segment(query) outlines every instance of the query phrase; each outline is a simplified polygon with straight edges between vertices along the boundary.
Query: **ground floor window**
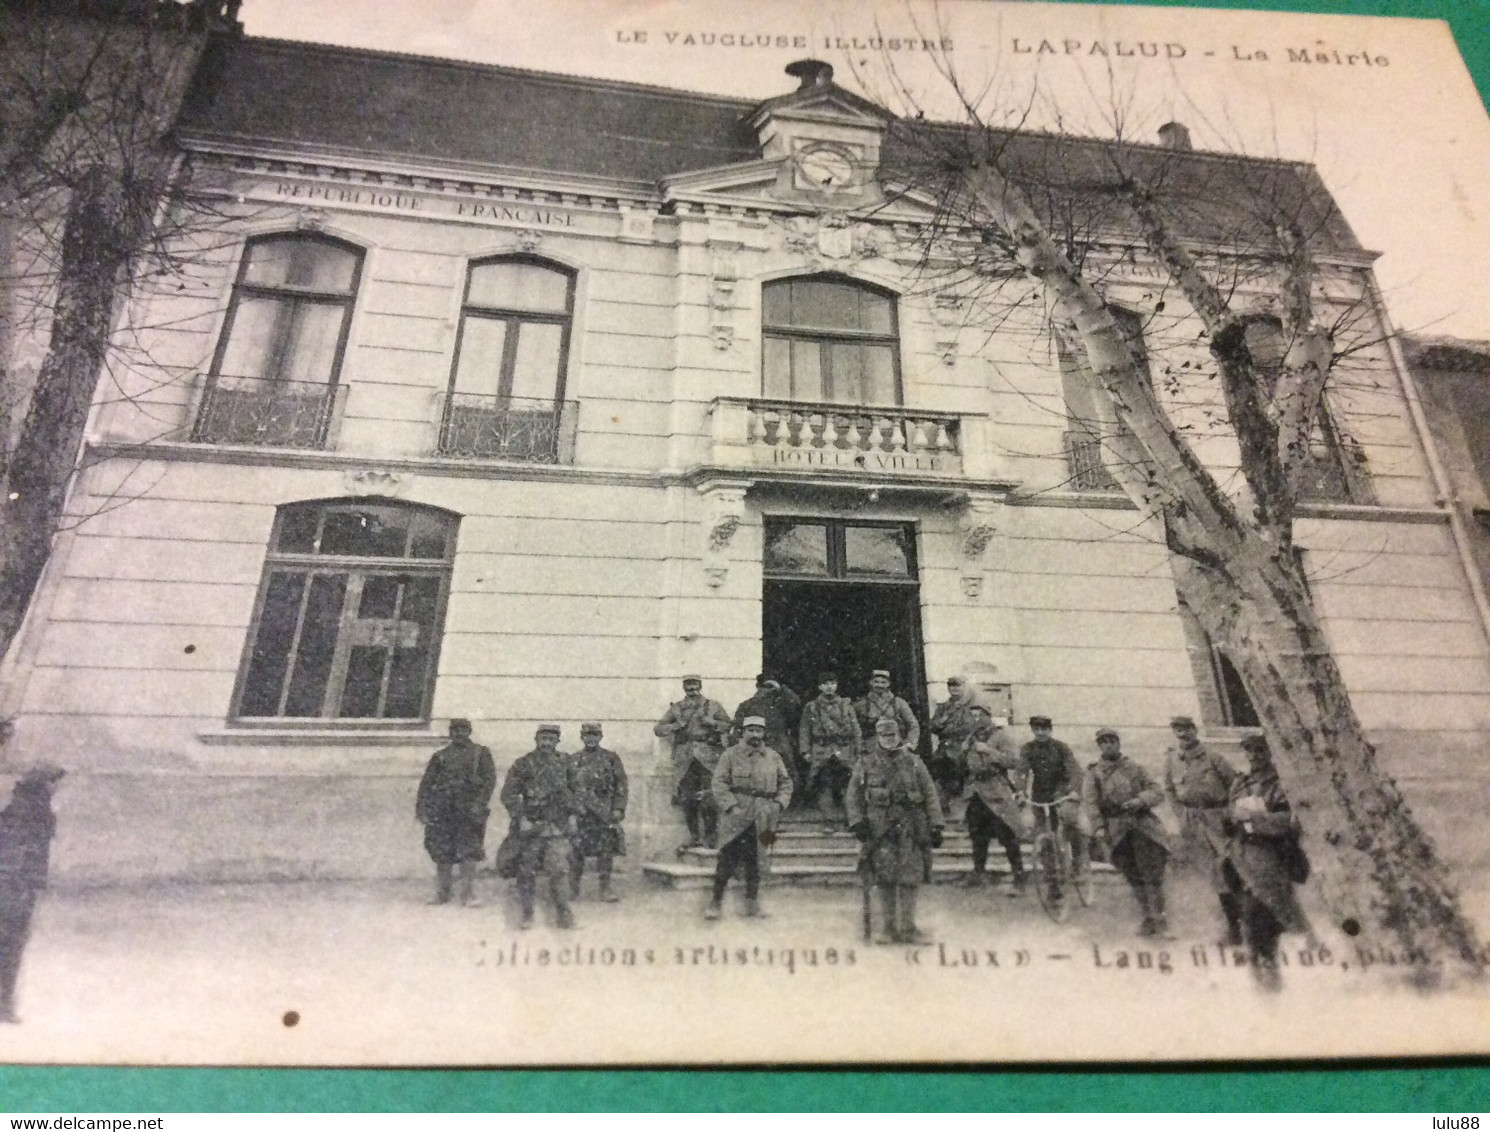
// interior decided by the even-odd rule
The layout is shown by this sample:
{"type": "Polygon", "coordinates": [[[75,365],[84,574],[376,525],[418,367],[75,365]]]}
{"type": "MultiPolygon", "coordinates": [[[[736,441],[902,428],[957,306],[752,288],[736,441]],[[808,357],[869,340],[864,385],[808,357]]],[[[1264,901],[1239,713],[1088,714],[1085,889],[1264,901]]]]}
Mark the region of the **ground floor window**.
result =
{"type": "Polygon", "coordinates": [[[296,504],[280,508],[234,706],[237,719],[427,719],[454,549],[455,517],[435,509],[397,503],[347,500],[296,504]]]}

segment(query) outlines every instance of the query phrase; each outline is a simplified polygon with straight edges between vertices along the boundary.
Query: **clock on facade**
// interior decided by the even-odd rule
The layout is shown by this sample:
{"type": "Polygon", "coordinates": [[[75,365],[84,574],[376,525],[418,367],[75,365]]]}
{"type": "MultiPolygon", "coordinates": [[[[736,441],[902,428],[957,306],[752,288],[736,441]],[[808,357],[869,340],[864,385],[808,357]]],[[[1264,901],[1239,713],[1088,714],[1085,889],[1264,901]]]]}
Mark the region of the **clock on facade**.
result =
{"type": "Polygon", "coordinates": [[[851,187],[855,178],[856,167],[851,157],[840,149],[829,147],[814,147],[804,151],[797,156],[795,161],[798,183],[803,186],[824,190],[844,189],[851,187]]]}

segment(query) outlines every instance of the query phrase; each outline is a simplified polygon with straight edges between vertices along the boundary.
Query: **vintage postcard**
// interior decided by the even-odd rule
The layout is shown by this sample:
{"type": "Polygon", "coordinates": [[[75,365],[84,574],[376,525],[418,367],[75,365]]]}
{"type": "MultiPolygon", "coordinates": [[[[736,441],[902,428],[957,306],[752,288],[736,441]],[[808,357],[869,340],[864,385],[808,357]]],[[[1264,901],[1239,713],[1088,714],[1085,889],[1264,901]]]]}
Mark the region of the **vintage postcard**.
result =
{"type": "Polygon", "coordinates": [[[1169,1061],[1483,1054],[1490,1050],[1490,861],[1482,823],[1490,776],[1490,122],[1445,25],[1431,21],[1040,3],[579,0],[154,0],[147,4],[9,5],[0,17],[0,361],[7,498],[0,519],[0,786],[0,1061],[122,1064],[555,1065],[1169,1061]]]}

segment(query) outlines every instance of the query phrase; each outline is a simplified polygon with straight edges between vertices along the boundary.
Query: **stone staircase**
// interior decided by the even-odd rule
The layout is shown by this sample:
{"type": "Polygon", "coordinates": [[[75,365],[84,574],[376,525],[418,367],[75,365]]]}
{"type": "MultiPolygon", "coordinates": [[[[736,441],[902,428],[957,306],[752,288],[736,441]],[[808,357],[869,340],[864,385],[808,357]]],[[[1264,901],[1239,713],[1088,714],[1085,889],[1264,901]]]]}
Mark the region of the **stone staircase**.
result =
{"type": "MultiPolygon", "coordinates": [[[[825,833],[820,817],[790,812],[783,818],[764,883],[777,886],[858,885],[859,842],[848,832],[825,833]]],[[[655,885],[671,888],[690,889],[707,887],[714,874],[717,851],[700,847],[683,850],[671,858],[661,858],[643,864],[642,874],[655,885]]],[[[956,883],[972,872],[971,842],[960,822],[953,822],[945,829],[943,846],[934,852],[932,883],[956,883]]],[[[1007,884],[1008,863],[996,841],[990,848],[988,871],[994,883],[1007,884]]],[[[1108,865],[1096,865],[1093,870],[1095,882],[1103,884],[1120,880],[1108,865]]]]}

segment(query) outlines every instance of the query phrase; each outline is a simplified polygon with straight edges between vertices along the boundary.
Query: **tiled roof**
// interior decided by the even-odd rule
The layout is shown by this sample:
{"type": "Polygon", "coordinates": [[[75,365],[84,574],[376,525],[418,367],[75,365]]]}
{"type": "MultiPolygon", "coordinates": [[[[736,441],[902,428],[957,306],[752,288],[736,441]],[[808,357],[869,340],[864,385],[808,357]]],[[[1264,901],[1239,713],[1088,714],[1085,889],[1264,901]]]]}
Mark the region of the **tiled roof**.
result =
{"type": "MultiPolygon", "coordinates": [[[[180,125],[187,136],[314,153],[350,153],[464,167],[498,167],[653,185],[666,176],[759,159],[759,141],[748,120],[759,110],[793,104],[802,91],[751,102],[659,87],[358,49],[270,39],[223,38],[202,69],[180,125]]],[[[1289,201],[1318,248],[1355,252],[1361,247],[1311,165],[1134,145],[1123,153],[1156,186],[1174,230],[1183,236],[1243,251],[1236,234],[1265,234],[1268,203],[1289,201]]],[[[960,126],[920,122],[894,125],[883,149],[884,169],[914,168],[917,137],[935,137],[941,149],[993,144],[1004,148],[1002,167],[1021,171],[1035,205],[1060,230],[1074,211],[1087,229],[1132,226],[1111,192],[1110,150],[1101,141],[1038,133],[974,135],[960,126]]]]}
{"type": "Polygon", "coordinates": [[[465,164],[524,168],[651,183],[671,174],[759,158],[756,134],[744,121],[754,103],[624,83],[297,42],[246,38],[221,42],[180,123],[183,132],[245,142],[261,142],[465,164]]]}

